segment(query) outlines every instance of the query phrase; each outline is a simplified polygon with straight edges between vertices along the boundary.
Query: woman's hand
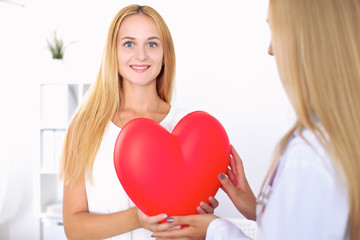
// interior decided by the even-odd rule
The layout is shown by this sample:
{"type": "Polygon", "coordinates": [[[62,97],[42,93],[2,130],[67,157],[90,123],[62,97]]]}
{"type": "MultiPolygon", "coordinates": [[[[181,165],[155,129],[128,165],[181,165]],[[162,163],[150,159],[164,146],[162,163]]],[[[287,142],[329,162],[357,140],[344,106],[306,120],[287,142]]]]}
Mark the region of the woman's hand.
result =
{"type": "Polygon", "coordinates": [[[142,227],[149,230],[153,232],[162,231],[168,230],[174,226],[173,224],[165,222],[166,223],[158,223],[167,218],[167,215],[165,214],[161,214],[153,216],[149,216],[144,213],[139,209],[138,209],[137,213],[139,222],[142,227]]]}
{"type": "Polygon", "coordinates": [[[201,214],[213,214],[216,207],[218,207],[219,203],[214,197],[209,197],[209,199],[210,205],[202,201],[198,207],[197,208],[198,213],[201,214]]]}
{"type": "Polygon", "coordinates": [[[181,226],[182,224],[187,226],[180,229],[175,229],[168,231],[157,232],[152,235],[152,237],[157,237],[157,239],[165,240],[166,239],[205,239],[206,234],[209,223],[218,217],[211,214],[198,214],[200,215],[177,216],[168,218],[167,222],[171,222],[171,227],[181,226]]]}
{"type": "MultiPolygon", "coordinates": [[[[167,214],[161,214],[154,216],[149,216],[144,213],[139,209],[138,210],[138,218],[141,226],[144,228],[154,232],[161,231],[170,230],[168,229],[173,229],[174,225],[173,224],[165,223],[159,223],[167,218],[167,214]]],[[[200,215],[201,214],[212,214],[214,213],[214,209],[219,205],[218,201],[213,197],[209,197],[209,199],[210,205],[204,202],[200,202],[200,204],[197,209],[200,215]]],[[[179,226],[175,226],[175,229],[181,227],[179,226]]]]}
{"type": "Polygon", "coordinates": [[[246,178],[244,170],[243,163],[241,159],[233,146],[231,146],[231,152],[230,167],[228,170],[228,177],[222,173],[219,175],[219,179],[222,185],[222,189],[226,192],[235,206],[247,219],[252,220],[256,220],[256,198],[251,189],[246,178]]]}

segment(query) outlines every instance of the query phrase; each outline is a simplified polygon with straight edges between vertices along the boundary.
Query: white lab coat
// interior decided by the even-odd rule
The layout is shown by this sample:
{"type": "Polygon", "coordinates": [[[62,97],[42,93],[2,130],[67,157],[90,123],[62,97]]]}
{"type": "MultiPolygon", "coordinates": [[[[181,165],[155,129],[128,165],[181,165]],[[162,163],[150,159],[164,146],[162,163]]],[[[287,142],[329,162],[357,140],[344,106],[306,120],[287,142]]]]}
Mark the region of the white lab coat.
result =
{"type": "MultiPolygon", "coordinates": [[[[323,239],[330,240],[347,239],[347,222],[349,214],[349,208],[347,190],[345,182],[339,178],[331,161],[325,151],[316,138],[309,130],[304,130],[303,135],[311,145],[307,144],[301,137],[297,135],[289,142],[284,154],[281,159],[275,176],[271,193],[263,213],[257,217],[258,227],[257,239],[296,240],[319,240],[323,239]]],[[[216,219],[211,222],[208,228],[206,240],[235,239],[250,239],[241,230],[231,223],[223,219],[216,219]]]]}

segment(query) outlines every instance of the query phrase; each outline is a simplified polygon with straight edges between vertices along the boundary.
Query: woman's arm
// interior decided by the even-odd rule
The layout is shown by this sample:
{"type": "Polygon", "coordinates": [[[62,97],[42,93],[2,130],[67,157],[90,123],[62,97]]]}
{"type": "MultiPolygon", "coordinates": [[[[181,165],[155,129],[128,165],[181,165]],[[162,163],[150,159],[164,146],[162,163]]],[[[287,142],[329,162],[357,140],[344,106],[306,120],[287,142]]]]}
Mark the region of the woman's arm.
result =
{"type": "Polygon", "coordinates": [[[244,215],[247,219],[252,220],[256,220],[256,199],[255,195],[254,195],[245,175],[245,173],[242,160],[233,146],[231,144],[231,150],[230,167],[227,174],[228,176],[227,178],[225,174],[220,174],[219,177],[220,183],[221,181],[222,188],[227,194],[233,203],[240,213],[244,215]]]}
{"type": "Polygon", "coordinates": [[[63,206],[63,217],[65,233],[68,239],[102,239],[121,234],[139,228],[140,224],[137,218],[136,208],[132,208],[118,213],[102,215],[104,214],[93,214],[88,211],[87,199],[85,185],[84,181],[76,185],[64,185],[63,206]]]}
{"type": "Polygon", "coordinates": [[[65,233],[68,239],[84,239],[88,240],[95,239],[103,239],[122,234],[136,229],[141,227],[145,227],[154,231],[159,231],[166,230],[169,224],[160,224],[156,223],[168,217],[164,214],[161,214],[156,216],[144,218],[140,221],[138,215],[138,210],[136,207],[116,213],[110,214],[97,214],[89,213],[88,209],[85,182],[75,185],[64,185],[63,208],[63,217],[65,233]]]}
{"type": "Polygon", "coordinates": [[[174,226],[189,225],[181,229],[175,229],[170,231],[156,232],[152,236],[160,240],[177,239],[186,239],[201,240],[205,238],[205,236],[207,240],[227,240],[231,239],[244,240],[250,240],[250,238],[243,233],[240,228],[237,227],[228,221],[209,214],[210,215],[197,215],[181,216],[173,217],[172,220],[174,226]]]}

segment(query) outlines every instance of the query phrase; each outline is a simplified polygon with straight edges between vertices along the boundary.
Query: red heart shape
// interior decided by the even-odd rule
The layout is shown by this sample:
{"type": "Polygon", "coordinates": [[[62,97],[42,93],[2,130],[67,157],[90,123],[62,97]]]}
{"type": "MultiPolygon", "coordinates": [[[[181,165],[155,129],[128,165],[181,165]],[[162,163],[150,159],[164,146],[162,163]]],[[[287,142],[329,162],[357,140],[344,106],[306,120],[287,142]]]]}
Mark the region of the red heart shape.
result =
{"type": "Polygon", "coordinates": [[[208,198],[215,195],[220,186],[218,175],[222,172],[226,172],[229,163],[230,149],[229,140],[225,130],[219,121],[206,112],[198,111],[187,115],[179,121],[171,134],[155,121],[143,118],[135,119],[127,123],[117,137],[114,152],[114,162],[117,175],[125,191],[138,208],[149,216],[165,213],[169,216],[195,214],[201,201],[209,203],[208,198]]]}

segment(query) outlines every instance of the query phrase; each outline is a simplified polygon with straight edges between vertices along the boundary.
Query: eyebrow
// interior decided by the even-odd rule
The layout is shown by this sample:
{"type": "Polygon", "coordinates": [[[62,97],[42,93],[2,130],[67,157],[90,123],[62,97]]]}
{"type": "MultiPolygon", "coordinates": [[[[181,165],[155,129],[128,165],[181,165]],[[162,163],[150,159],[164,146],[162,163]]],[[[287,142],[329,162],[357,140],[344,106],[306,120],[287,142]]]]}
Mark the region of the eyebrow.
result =
{"type": "MultiPolygon", "coordinates": [[[[123,40],[127,39],[131,40],[135,40],[136,38],[128,36],[126,36],[122,38],[119,40],[123,40]]],[[[148,40],[152,40],[156,39],[160,41],[160,38],[156,36],[151,36],[153,37],[149,37],[148,40]]]]}
{"type": "Polygon", "coordinates": [[[148,40],[151,40],[156,39],[160,41],[160,38],[156,36],[151,36],[153,37],[149,37],[148,40]]]}

